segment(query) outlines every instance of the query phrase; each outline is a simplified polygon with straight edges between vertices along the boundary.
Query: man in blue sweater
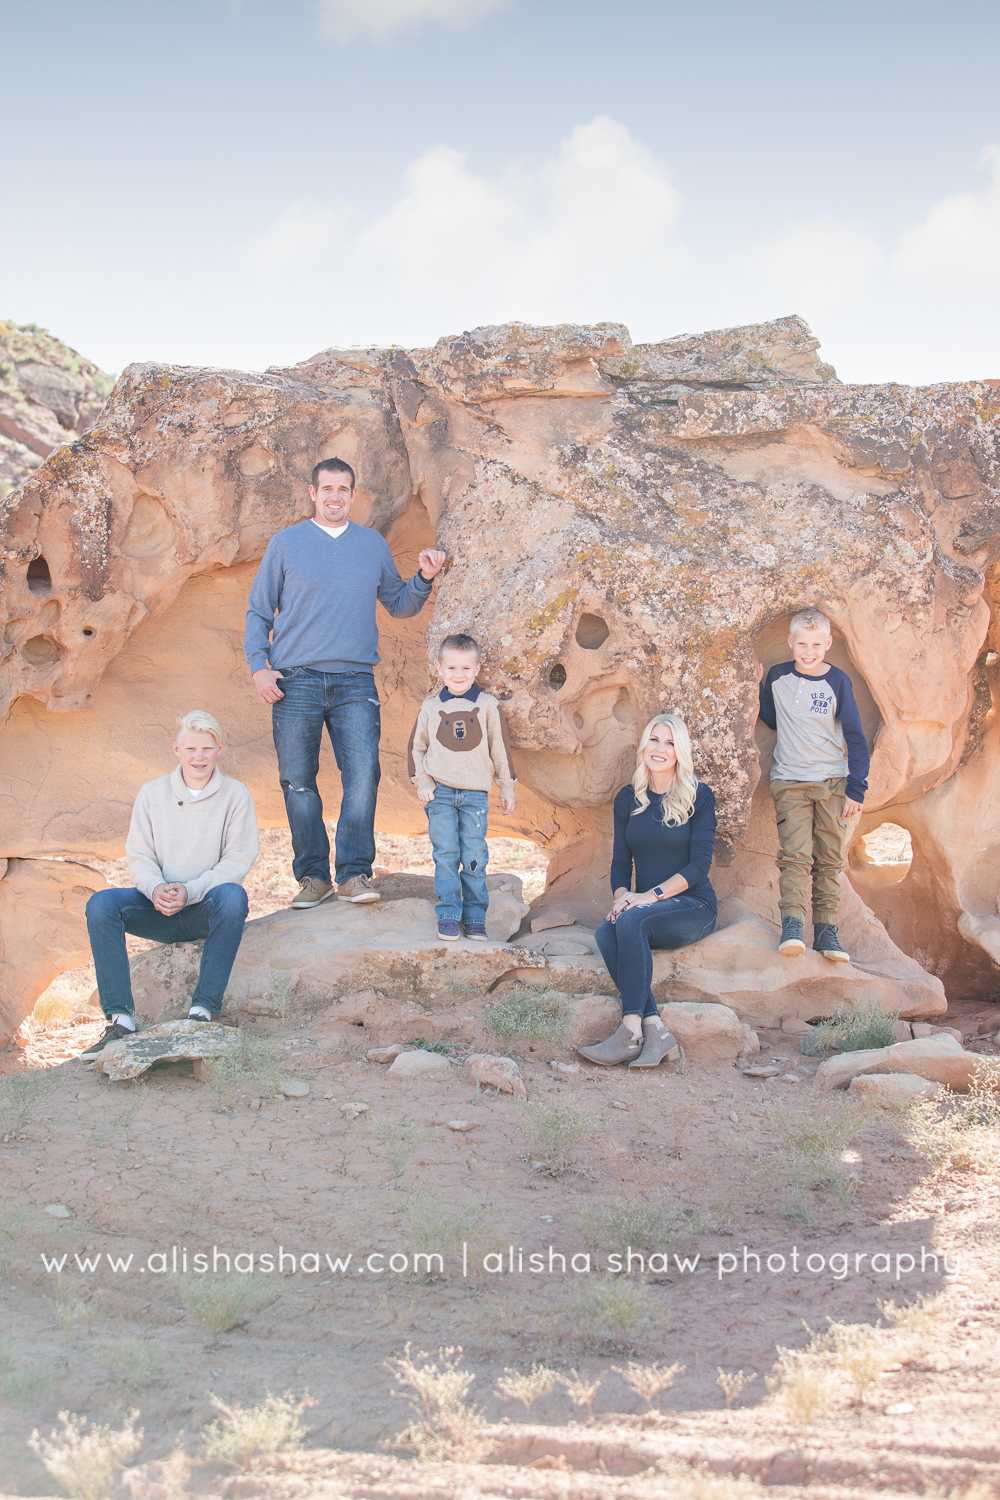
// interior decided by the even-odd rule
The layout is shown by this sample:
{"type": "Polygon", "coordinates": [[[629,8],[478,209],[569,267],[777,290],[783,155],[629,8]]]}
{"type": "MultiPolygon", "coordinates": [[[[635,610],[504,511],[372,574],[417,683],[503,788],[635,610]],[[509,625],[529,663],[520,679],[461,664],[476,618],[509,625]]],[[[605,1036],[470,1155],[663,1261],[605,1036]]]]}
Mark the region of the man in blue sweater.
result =
{"type": "Polygon", "coordinates": [[[792,616],[788,640],[794,659],[771,668],[760,687],[760,718],[778,734],[769,786],[775,803],[780,849],[778,860],[782,932],[778,950],[788,958],[804,952],[804,924],[811,877],[814,950],[833,962],[850,960],[838,938],[837,921],[847,817],[860,812],[867,787],[870,756],[849,677],[824,659],[832,644],[830,621],[820,610],[806,609],[792,616]]]}
{"type": "Polygon", "coordinates": [[[404,582],[381,533],[349,522],[348,514],[355,495],[355,473],[348,463],[334,457],[315,465],[309,493],[315,507],[314,517],[276,534],[270,541],[252,585],[246,618],[245,653],[259,697],[272,707],[273,734],[294,853],[293,872],[300,885],[291,907],[312,908],[332,896],[329,841],[316,780],[323,729],[327,728],[341,777],[342,797],[336,835],[337,898],[354,903],[378,902],[378,892],[371,887],[381,724],[373,667],[378,661],[377,600],[397,619],[416,615],[430,595],[432,581],[447,560],[444,552],[428,549],[419,554],[419,572],[404,582]]]}

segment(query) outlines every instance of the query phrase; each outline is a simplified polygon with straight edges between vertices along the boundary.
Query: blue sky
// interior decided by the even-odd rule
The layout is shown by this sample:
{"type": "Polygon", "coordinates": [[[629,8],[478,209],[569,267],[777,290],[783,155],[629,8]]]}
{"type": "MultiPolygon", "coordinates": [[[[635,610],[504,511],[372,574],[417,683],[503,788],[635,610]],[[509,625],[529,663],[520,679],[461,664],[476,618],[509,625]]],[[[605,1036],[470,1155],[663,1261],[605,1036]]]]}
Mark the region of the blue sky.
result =
{"type": "Polygon", "coordinates": [[[442,335],[493,322],[623,321],[638,342],[798,312],[809,321],[843,380],[914,382],[1000,376],[1000,6],[977,0],[950,9],[916,0],[677,3],[672,0],[132,0],[0,0],[4,61],[5,221],[0,243],[0,316],[41,323],[111,371],[144,359],[256,369],[294,362],[330,345],[430,343],[442,335]]]}

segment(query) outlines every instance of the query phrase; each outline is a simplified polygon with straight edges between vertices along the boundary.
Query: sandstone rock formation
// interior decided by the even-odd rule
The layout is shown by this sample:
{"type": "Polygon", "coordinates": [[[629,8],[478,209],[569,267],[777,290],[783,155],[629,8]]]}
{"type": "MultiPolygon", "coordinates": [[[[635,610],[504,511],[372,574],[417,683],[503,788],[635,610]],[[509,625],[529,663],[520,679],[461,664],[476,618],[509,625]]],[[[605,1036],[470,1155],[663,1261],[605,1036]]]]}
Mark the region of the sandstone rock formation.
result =
{"type": "Polygon", "coordinates": [[[941,1034],[931,1037],[896,1043],[883,1048],[844,1053],[822,1061],[813,1079],[818,1089],[829,1090],[847,1087],[852,1079],[863,1074],[911,1074],[960,1092],[968,1092],[977,1077],[1000,1076],[993,1060],[968,1052],[948,1034],[941,1034]]]}
{"type": "MultiPolygon", "coordinates": [[[[1000,809],[988,795],[1000,751],[992,694],[997,669],[990,623],[1000,522],[997,384],[855,387],[839,384],[798,318],[638,347],[621,326],[480,329],[423,350],[329,350],[294,368],[257,375],[145,365],[126,369],[95,427],[52,455],[2,506],[4,762],[11,780],[0,792],[1,854],[23,860],[119,855],[137,785],[168,768],[174,718],[194,704],[212,707],[227,728],[226,768],[252,786],[263,824],[283,823],[267,718],[243,671],[240,643],[246,591],[268,537],[308,512],[306,480],[317,455],[342,454],[361,474],[355,519],[383,530],[405,571],[433,535],[451,554],[431,613],[399,623],[382,616],[383,779],[378,822],[391,832],[423,832],[422,816],[405,776],[405,744],[441,636],[468,629],[484,644],[484,682],[505,699],[520,784],[516,815],[497,827],[538,840],[550,850],[549,887],[533,914],[555,907],[591,929],[606,909],[611,797],[631,773],[638,728],[667,705],[686,715],[695,736],[698,772],[716,788],[720,816],[715,885],[768,925],[776,919],[775,833],[766,784],[772,736],[755,725],[757,664],[782,659],[789,613],[812,600],[835,621],[835,660],[852,674],[874,755],[862,833],[889,819],[912,829],[913,871],[889,892],[856,859],[845,887],[845,924],[856,967],[916,1016],[942,1008],[941,978],[959,995],[992,988],[1000,951],[1000,809]]],[[[26,984],[7,1002],[23,1014],[36,992],[26,984]]],[[[782,1014],[818,1015],[802,993],[782,1014]]],[[[16,931],[3,930],[9,952],[27,955],[16,931]]],[[[336,783],[324,763],[325,793],[333,815],[336,783]]],[[[722,999],[702,982],[691,999],[722,999]]]]}
{"type": "Polygon", "coordinates": [[[81,434],[95,422],[114,384],[114,379],[40,327],[0,321],[0,498],[9,493],[17,483],[33,472],[55,448],[81,434]]]}

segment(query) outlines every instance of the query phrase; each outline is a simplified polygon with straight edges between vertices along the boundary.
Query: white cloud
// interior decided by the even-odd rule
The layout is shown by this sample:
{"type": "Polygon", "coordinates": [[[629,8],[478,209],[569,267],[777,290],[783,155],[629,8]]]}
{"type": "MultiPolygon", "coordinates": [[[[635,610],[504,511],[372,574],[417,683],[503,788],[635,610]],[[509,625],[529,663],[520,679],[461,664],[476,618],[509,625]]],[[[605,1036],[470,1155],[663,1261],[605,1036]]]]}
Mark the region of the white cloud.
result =
{"type": "Polygon", "coordinates": [[[464,28],[505,6],[509,0],[317,0],[321,29],[336,41],[347,42],[360,37],[378,42],[385,41],[400,32],[427,22],[435,22],[450,28],[464,28]]]}
{"type": "Polygon", "coordinates": [[[817,216],[760,242],[742,257],[746,270],[788,310],[802,310],[814,306],[846,305],[857,301],[869,288],[882,260],[882,249],[875,238],[859,228],[830,216],[817,216]]]}
{"type": "Polygon", "coordinates": [[[303,200],[286,208],[261,234],[247,242],[242,254],[243,263],[249,271],[263,281],[273,281],[293,266],[319,259],[347,238],[347,230],[351,227],[353,214],[349,205],[324,206],[308,200],[303,200]]]}
{"type": "Polygon", "coordinates": [[[467,308],[474,322],[489,317],[561,318],[619,316],[625,286],[631,299],[639,288],[662,282],[687,263],[676,231],[682,203],[664,168],[622,125],[606,116],[574,129],[556,157],[534,170],[510,170],[495,181],[470,171],[462,154],[441,146],[424,153],[409,169],[405,194],[358,237],[357,253],[361,261],[382,265],[396,284],[447,306],[467,308]]]}
{"type": "Polygon", "coordinates": [[[987,145],[980,154],[980,165],[992,169],[992,182],[978,192],[966,192],[942,198],[931,207],[922,223],[905,231],[900,235],[894,268],[899,276],[909,281],[953,282],[956,277],[971,277],[974,283],[955,290],[996,293],[1000,267],[1000,145],[987,145]]]}

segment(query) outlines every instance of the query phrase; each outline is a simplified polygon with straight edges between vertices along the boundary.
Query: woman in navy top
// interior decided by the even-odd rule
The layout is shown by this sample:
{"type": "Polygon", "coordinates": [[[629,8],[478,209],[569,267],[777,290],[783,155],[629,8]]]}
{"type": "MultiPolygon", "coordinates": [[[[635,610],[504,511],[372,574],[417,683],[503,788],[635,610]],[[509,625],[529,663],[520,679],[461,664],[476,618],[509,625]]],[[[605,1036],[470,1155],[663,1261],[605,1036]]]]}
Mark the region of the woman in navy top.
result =
{"type": "Polygon", "coordinates": [[[652,719],[641,735],[634,783],[618,792],[614,804],[614,844],[611,871],[613,907],[596,932],[597,943],[622,999],[623,1023],[604,1043],[578,1049],[590,1061],[607,1066],[627,1061],[630,1067],[656,1067],[664,1057],[678,1058],[677,1041],[662,1021],[651,993],[652,948],[672,949],[686,946],[714,931],[717,914],[716,896],[708,878],[713,853],[716,822],[714,793],[694,776],[690,737],[685,723],[673,714],[661,714],[652,719]]]}

